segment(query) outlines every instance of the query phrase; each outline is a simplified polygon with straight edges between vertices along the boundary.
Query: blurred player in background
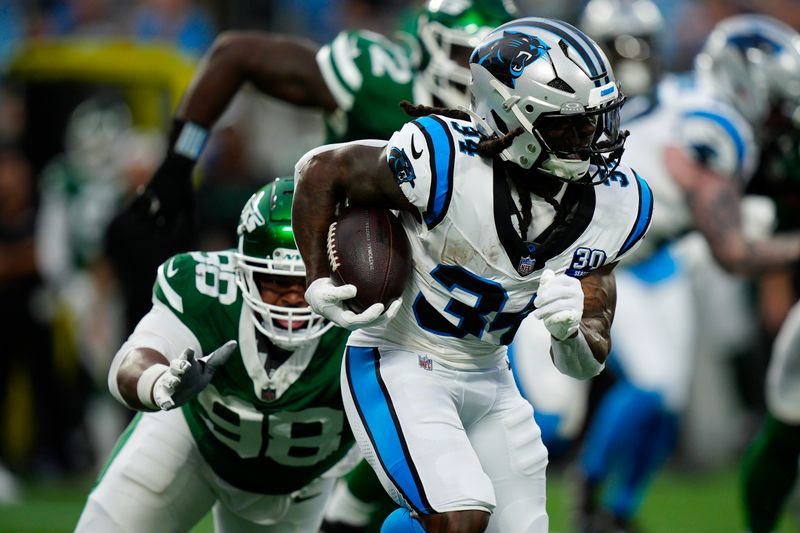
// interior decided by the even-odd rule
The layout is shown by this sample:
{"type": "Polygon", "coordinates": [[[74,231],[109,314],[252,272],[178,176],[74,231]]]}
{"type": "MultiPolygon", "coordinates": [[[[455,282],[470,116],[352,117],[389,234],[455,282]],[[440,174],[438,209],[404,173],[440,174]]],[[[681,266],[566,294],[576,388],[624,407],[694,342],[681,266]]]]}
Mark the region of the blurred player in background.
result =
{"type": "Polygon", "coordinates": [[[662,72],[660,41],[664,27],[663,18],[656,4],[650,0],[591,0],[586,6],[580,18],[578,27],[598,43],[608,56],[623,92],[630,97],[649,93],[659,80],[662,72]]]}
{"type": "Polygon", "coordinates": [[[800,456],[800,303],[795,305],[783,325],[775,344],[767,375],[766,399],[768,411],[760,433],[745,454],[743,461],[743,496],[746,527],[750,533],[768,533],[776,531],[782,511],[797,479],[800,456]]]}
{"type": "MultiPolygon", "coordinates": [[[[552,459],[567,452],[583,428],[588,407],[590,381],[572,379],[553,368],[546,349],[549,344],[549,335],[540,320],[530,318],[524,321],[508,351],[517,382],[523,394],[535,407],[535,418],[542,431],[542,437],[552,459]]],[[[657,6],[649,0],[590,0],[580,19],[581,29],[601,46],[608,58],[623,92],[627,95],[646,95],[651,93],[661,74],[658,62],[660,34],[663,29],[663,21],[657,6]]],[[[640,98],[627,102],[620,114],[624,118],[631,106],[638,107],[650,99],[640,98]]]]}
{"type": "Polygon", "coordinates": [[[800,98],[800,35],[777,20],[753,15],[730,18],[717,25],[697,59],[694,77],[664,79],[658,87],[656,106],[643,106],[641,114],[627,119],[631,134],[626,153],[626,162],[648,177],[654,190],[656,209],[648,241],[618,273],[619,302],[611,365],[620,380],[601,402],[588,432],[581,459],[582,494],[580,524],[582,531],[627,531],[653,475],[671,453],[676,441],[679,416],[687,403],[693,362],[696,317],[686,267],[676,255],[674,240],[694,228],[703,235],[714,258],[728,273],[756,275],[794,263],[800,258],[800,235],[794,233],[768,238],[754,238],[746,231],[750,219],[742,201],[742,192],[756,169],[760,149],[772,142],[776,133],[791,127],[800,98]],[[602,506],[600,500],[605,481],[616,480],[602,506]]]}
{"type": "Polygon", "coordinates": [[[574,27],[556,20],[528,18],[509,22],[485,37],[470,57],[472,110],[433,109],[425,106],[405,106],[416,118],[385,142],[363,141],[318,148],[297,163],[298,188],[292,212],[300,249],[308,267],[307,299],[314,310],[352,330],[342,370],[343,392],[349,420],[363,452],[400,509],[388,516],[382,531],[543,532],[549,527],[545,504],[545,471],[548,457],[530,409],[515,385],[504,353],[521,321],[532,312],[551,333],[552,357],[558,370],[583,380],[600,372],[607,354],[615,298],[613,268],[642,238],[650,221],[652,201],[647,184],[630,169],[618,165],[627,133],[618,129],[619,106],[625,101],[599,47],[574,27]],[[355,286],[333,286],[324,242],[338,202],[345,201],[398,209],[412,247],[414,269],[396,316],[385,320],[381,303],[350,317],[342,301],[355,295],[355,286]],[[610,176],[618,177],[609,186],[601,185],[610,176]]]}
{"type": "MultiPolygon", "coordinates": [[[[325,114],[327,142],[339,142],[365,138],[386,139],[408,119],[398,104],[402,100],[428,105],[468,106],[467,87],[470,77],[467,64],[472,48],[493,28],[511,19],[516,12],[513,2],[506,0],[431,0],[417,17],[410,31],[400,32],[394,40],[369,31],[343,31],[331,42],[321,47],[303,38],[259,32],[231,32],[221,35],[203,61],[179,108],[174,123],[167,157],[132,209],[142,211],[161,225],[169,225],[192,210],[193,195],[191,173],[210,130],[243,84],[250,82],[261,92],[289,103],[322,110],[325,114]]],[[[375,498],[385,498],[369,466],[364,465],[355,471],[351,483],[358,498],[341,486],[331,507],[333,521],[358,526],[366,526],[375,498]]]]}
{"type": "Polygon", "coordinates": [[[365,30],[345,31],[322,47],[306,39],[262,32],[229,32],[220,36],[204,59],[177,112],[171,134],[168,155],[134,206],[161,224],[168,224],[182,212],[192,209],[191,171],[202,150],[211,128],[245,82],[250,82],[262,93],[296,105],[320,109],[325,113],[328,143],[368,138],[386,139],[407,118],[398,104],[402,100],[428,105],[467,106],[466,87],[469,82],[469,72],[465,65],[473,48],[488,31],[511,18],[516,11],[512,2],[500,0],[431,0],[418,18],[412,32],[400,32],[395,40],[365,30]]]}
{"type": "Polygon", "coordinates": [[[89,496],[77,527],[78,532],[132,532],[187,531],[213,508],[216,531],[316,532],[336,479],[352,467],[358,457],[343,409],[338,376],[347,333],[310,310],[304,300],[305,270],[295,244],[290,220],[294,180],[281,177],[256,192],[243,208],[238,229],[238,249],[219,252],[192,252],[174,256],[159,267],[152,308],[114,357],[108,379],[112,395],[123,404],[140,412],[119,441],[89,496]]]}

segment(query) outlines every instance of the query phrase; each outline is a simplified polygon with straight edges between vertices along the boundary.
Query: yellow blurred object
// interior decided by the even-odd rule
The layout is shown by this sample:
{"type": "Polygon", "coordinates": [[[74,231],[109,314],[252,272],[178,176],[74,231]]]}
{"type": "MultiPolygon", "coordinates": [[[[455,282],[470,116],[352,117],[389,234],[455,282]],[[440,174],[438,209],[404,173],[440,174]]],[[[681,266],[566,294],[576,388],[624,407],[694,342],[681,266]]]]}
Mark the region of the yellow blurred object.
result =
{"type": "Polygon", "coordinates": [[[142,128],[164,127],[165,117],[170,117],[190,81],[196,66],[196,61],[169,44],[139,43],[127,40],[108,40],[77,38],[32,40],[15,55],[8,68],[8,77],[27,83],[69,81],[87,83],[94,83],[118,86],[123,89],[132,111],[135,125],[142,128]]]}
{"type": "Polygon", "coordinates": [[[0,445],[8,462],[12,464],[20,462],[29,457],[33,450],[34,436],[35,429],[33,409],[33,390],[29,375],[18,365],[13,365],[8,378],[8,387],[6,393],[6,398],[0,398],[0,404],[4,407],[0,417],[4,422],[1,433],[2,437],[0,445]]]}

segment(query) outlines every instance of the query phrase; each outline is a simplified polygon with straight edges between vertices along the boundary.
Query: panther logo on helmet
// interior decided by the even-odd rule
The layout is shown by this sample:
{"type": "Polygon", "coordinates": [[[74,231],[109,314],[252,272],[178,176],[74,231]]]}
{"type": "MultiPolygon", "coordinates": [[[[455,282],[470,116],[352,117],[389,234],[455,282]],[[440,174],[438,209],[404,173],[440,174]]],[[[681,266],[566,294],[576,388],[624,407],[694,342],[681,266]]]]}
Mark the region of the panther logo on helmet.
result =
{"type": "Polygon", "coordinates": [[[539,38],[525,33],[513,31],[505,31],[500,39],[489,43],[475,50],[470,61],[481,65],[485,68],[496,78],[510,88],[514,88],[516,81],[522,74],[526,67],[547,54],[550,47],[539,38]]]}
{"type": "Polygon", "coordinates": [[[404,150],[396,147],[393,147],[389,155],[388,160],[389,165],[395,177],[396,182],[400,185],[403,183],[409,183],[413,189],[414,186],[415,176],[413,168],[404,150]]]}

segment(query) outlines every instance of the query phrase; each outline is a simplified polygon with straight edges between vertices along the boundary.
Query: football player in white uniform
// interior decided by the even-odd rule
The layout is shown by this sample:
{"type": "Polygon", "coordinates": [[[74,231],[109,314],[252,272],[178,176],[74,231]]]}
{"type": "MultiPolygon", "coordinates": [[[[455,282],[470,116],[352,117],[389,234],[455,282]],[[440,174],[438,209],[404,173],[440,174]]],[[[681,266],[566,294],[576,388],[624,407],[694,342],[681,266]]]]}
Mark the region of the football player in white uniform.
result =
{"type": "MultiPolygon", "coordinates": [[[[532,317],[524,321],[508,351],[514,374],[521,392],[535,406],[535,417],[551,459],[567,454],[584,426],[592,382],[585,380],[577,380],[558,372],[550,363],[545,347],[549,346],[549,334],[540,321],[532,317]]],[[[630,106],[649,105],[649,95],[661,73],[656,59],[660,34],[663,27],[663,20],[657,6],[649,0],[592,0],[586,5],[580,20],[580,28],[604,50],[612,65],[615,76],[626,96],[647,94],[648,96],[628,101],[621,113],[622,118],[631,111],[630,106]]]]}
{"type": "Polygon", "coordinates": [[[795,114],[800,96],[800,35],[777,20],[752,15],[730,18],[716,27],[696,61],[695,77],[667,78],[658,87],[657,104],[644,109],[639,115],[624,122],[632,133],[626,151],[626,162],[647,176],[654,191],[656,207],[648,242],[616,273],[620,298],[614,332],[614,352],[609,364],[621,379],[603,399],[590,426],[581,459],[582,482],[582,526],[585,531],[600,531],[600,523],[613,522],[612,530],[626,530],[653,475],[669,455],[676,441],[679,415],[687,404],[695,350],[695,308],[686,266],[676,257],[673,242],[694,228],[704,236],[717,263],[730,273],[756,275],[800,260],[800,236],[793,234],[757,239],[748,238],[743,228],[742,193],[758,162],[758,146],[767,141],[766,119],[795,114]],[[613,476],[616,482],[603,503],[599,502],[605,480],[613,476]]]}
{"type": "Polygon", "coordinates": [[[516,387],[504,354],[522,319],[531,313],[541,319],[552,336],[551,356],[558,370],[582,379],[600,373],[610,346],[609,332],[615,306],[614,266],[637,246],[648,228],[654,202],[647,183],[631,169],[618,165],[626,135],[618,129],[618,109],[624,100],[606,59],[595,43],[574,27],[556,20],[528,18],[505,23],[484,39],[470,57],[472,109],[432,114],[430,107],[406,107],[417,117],[386,141],[364,141],[323,147],[307,154],[297,165],[298,186],[292,210],[297,242],[308,269],[307,302],[318,312],[352,332],[342,369],[343,394],[349,420],[361,448],[389,494],[402,507],[387,517],[383,531],[543,532],[548,530],[545,502],[546,452],[529,406],[516,387]],[[325,243],[337,204],[346,201],[397,209],[411,244],[414,269],[403,296],[386,310],[378,303],[357,316],[342,305],[357,292],[353,285],[333,286],[325,243]]]}

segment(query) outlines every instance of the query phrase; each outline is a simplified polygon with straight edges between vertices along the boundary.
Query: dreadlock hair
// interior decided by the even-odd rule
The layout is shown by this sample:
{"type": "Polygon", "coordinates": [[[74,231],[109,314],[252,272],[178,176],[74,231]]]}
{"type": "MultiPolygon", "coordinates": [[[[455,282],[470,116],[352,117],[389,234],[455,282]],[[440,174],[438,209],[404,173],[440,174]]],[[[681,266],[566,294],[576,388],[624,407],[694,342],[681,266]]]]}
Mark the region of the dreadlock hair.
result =
{"type": "MultiPolygon", "coordinates": [[[[533,215],[532,210],[532,201],[529,189],[519,173],[507,173],[519,194],[521,211],[519,223],[522,240],[527,241],[527,232],[532,222],[533,215]]],[[[522,127],[518,127],[501,136],[494,135],[490,137],[481,136],[481,140],[477,144],[477,152],[481,157],[492,158],[499,156],[501,152],[510,146],[515,138],[524,131],[522,127]]],[[[436,114],[460,120],[471,120],[470,115],[464,111],[456,109],[413,104],[405,99],[398,104],[411,117],[422,117],[432,114],[436,114]]]]}
{"type": "MultiPolygon", "coordinates": [[[[501,136],[496,135],[489,137],[481,135],[481,139],[477,144],[477,152],[481,157],[492,158],[500,155],[500,153],[511,145],[515,137],[519,135],[525,131],[520,127],[518,127],[501,136]]],[[[416,105],[406,100],[402,100],[399,104],[402,109],[411,117],[422,117],[434,114],[440,115],[459,120],[471,120],[471,116],[466,112],[461,110],[443,107],[426,106],[421,104],[416,105]]]]}

